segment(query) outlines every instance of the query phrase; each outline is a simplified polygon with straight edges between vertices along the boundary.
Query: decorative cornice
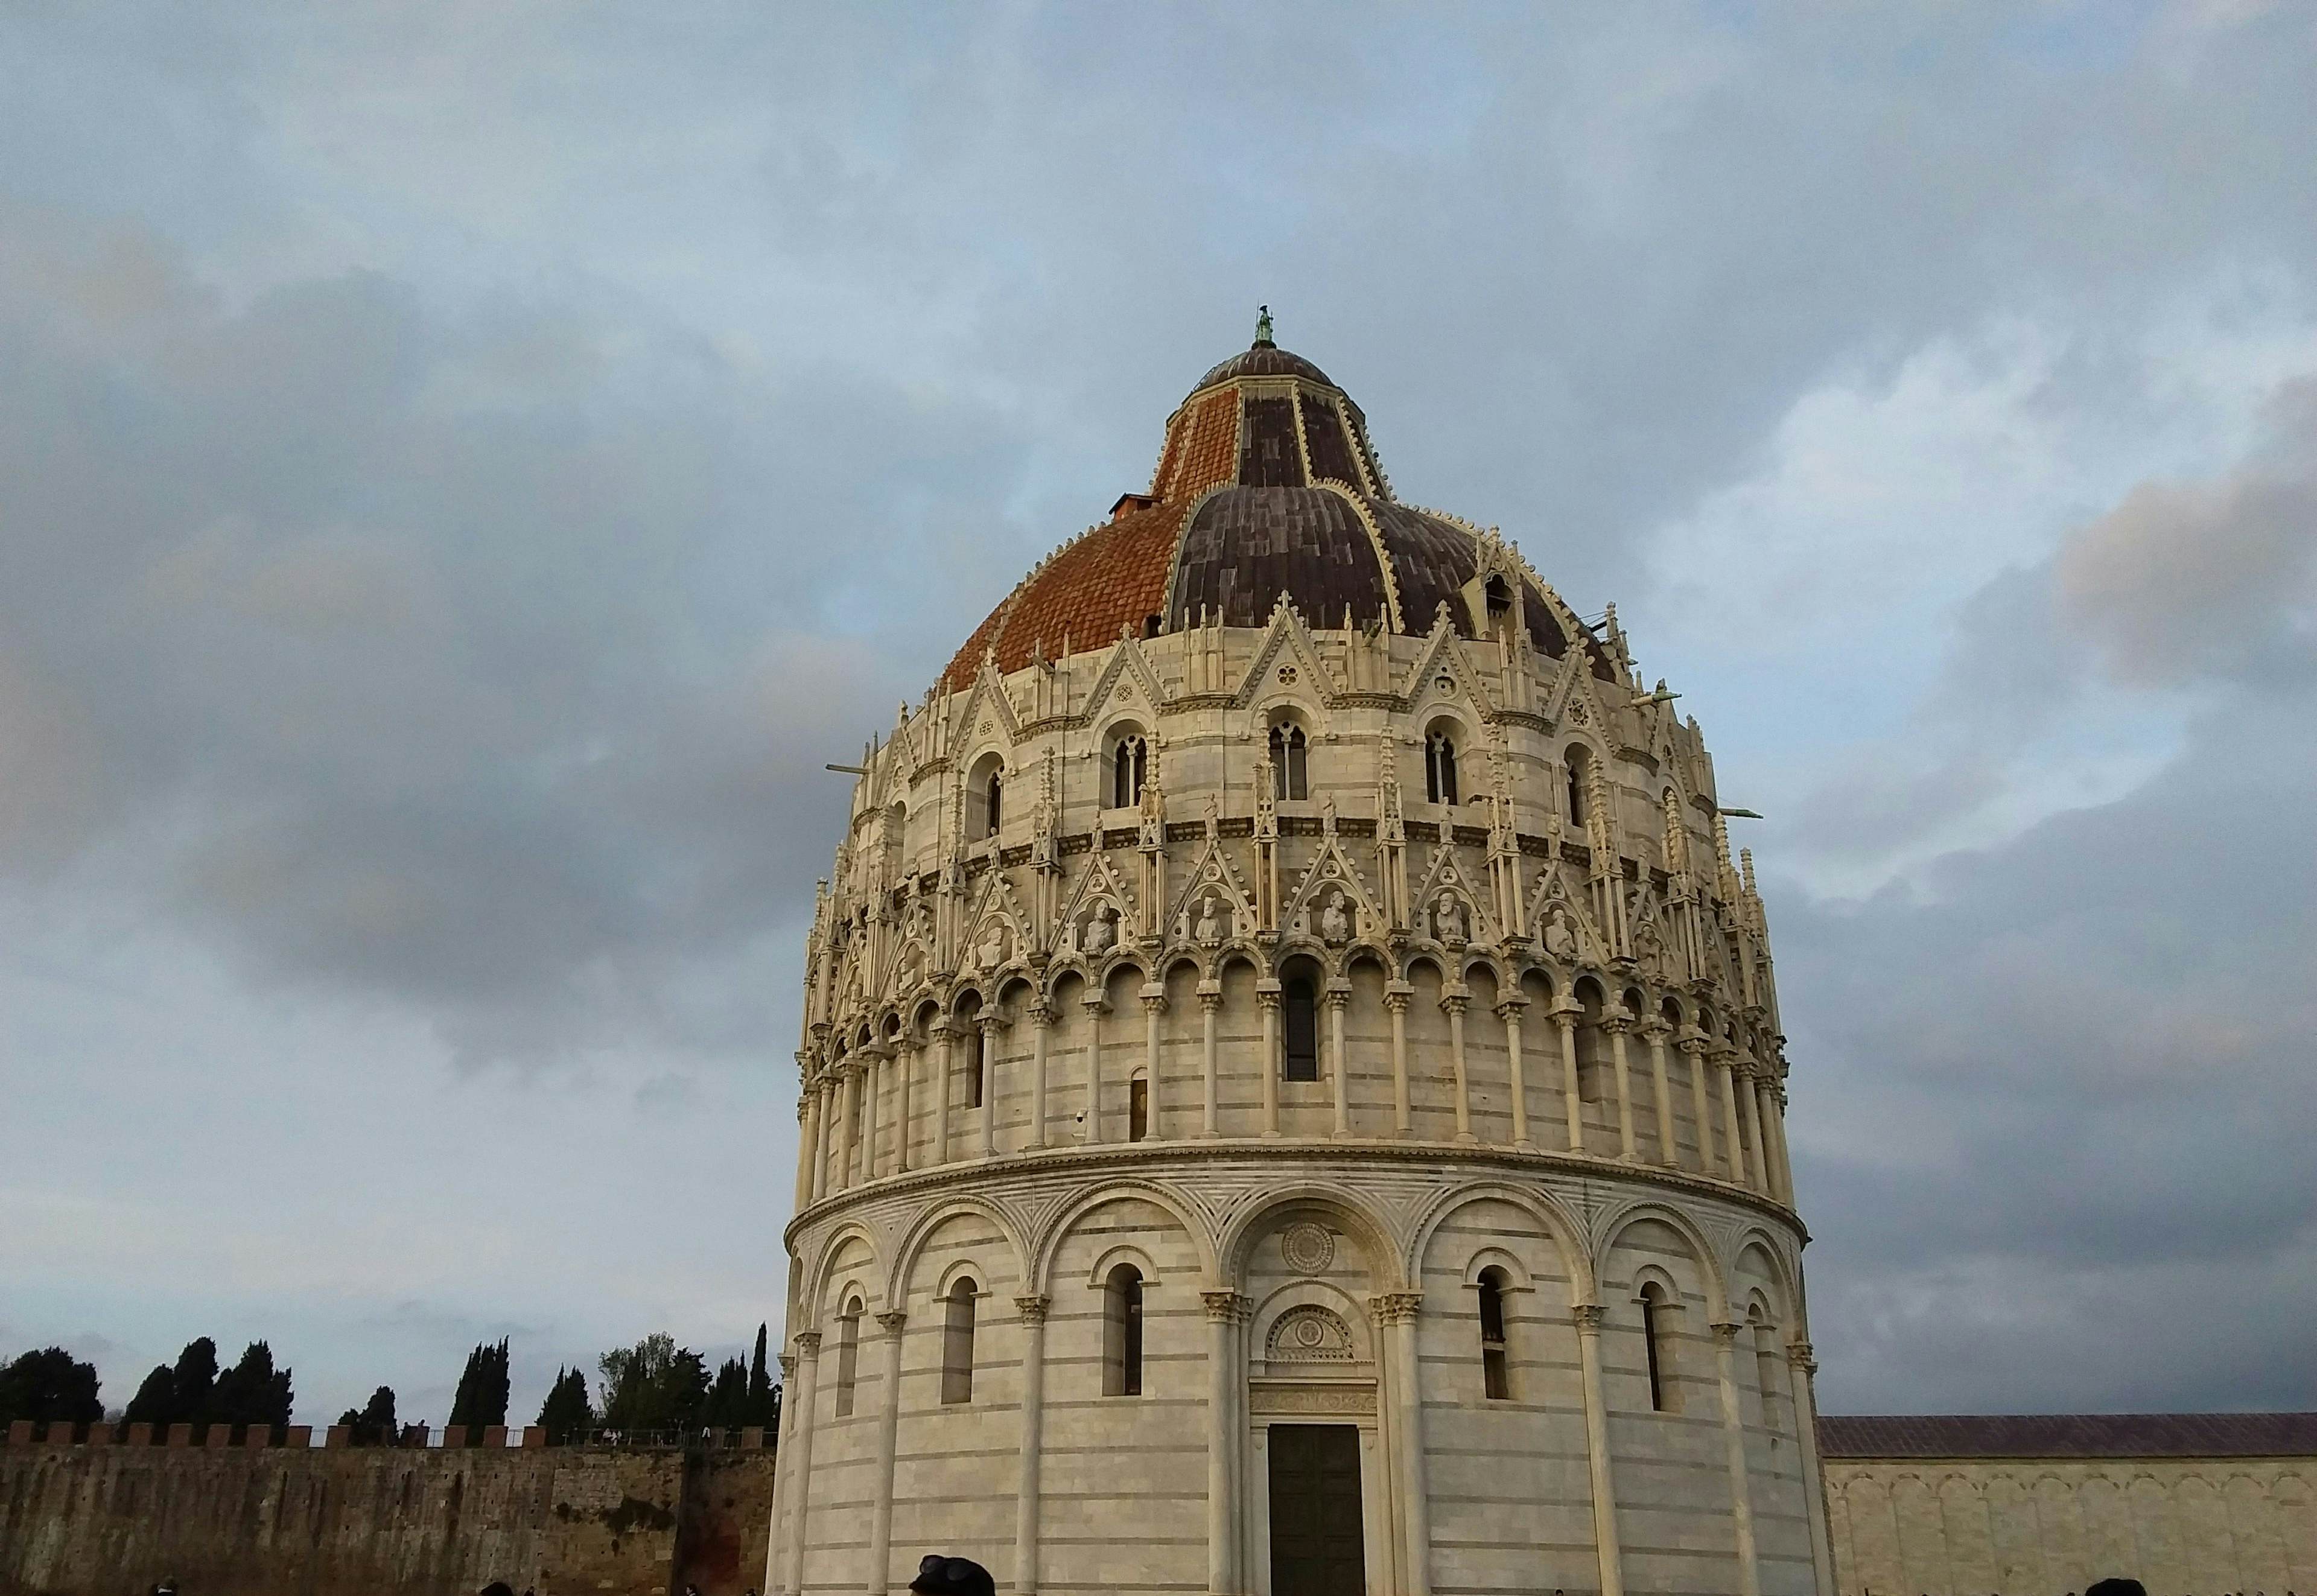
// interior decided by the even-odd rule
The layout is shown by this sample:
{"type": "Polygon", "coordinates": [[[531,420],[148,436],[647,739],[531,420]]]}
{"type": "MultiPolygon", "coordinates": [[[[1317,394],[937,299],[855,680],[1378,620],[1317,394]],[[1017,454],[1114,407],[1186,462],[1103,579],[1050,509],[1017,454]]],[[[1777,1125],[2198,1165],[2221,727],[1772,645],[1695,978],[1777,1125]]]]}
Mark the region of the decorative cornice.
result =
{"type": "Polygon", "coordinates": [[[950,1186],[974,1186],[991,1179],[1031,1173],[1109,1170],[1142,1174],[1169,1164],[1200,1167],[1235,1161],[1359,1163],[1526,1176],[1553,1171],[1635,1190],[1676,1190],[1747,1208],[1783,1227],[1806,1246],[1810,1234],[1795,1213],[1760,1193],[1721,1179],[1661,1166],[1630,1165],[1613,1156],[1568,1152],[1481,1146],[1469,1143],[1250,1136],[1071,1144],[966,1159],[864,1181],[814,1202],[793,1216],[783,1233],[791,1247],[801,1230],[863,1205],[897,1197],[919,1197],[950,1186]]]}

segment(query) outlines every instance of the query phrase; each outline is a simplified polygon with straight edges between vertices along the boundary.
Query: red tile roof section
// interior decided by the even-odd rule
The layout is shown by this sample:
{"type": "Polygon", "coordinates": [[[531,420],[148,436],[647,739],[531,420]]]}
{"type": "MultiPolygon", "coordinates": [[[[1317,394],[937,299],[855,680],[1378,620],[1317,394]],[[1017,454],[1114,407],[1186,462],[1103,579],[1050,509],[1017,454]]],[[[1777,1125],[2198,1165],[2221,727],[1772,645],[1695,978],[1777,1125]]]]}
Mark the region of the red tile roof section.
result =
{"type": "Polygon", "coordinates": [[[1140,633],[1146,617],[1164,610],[1166,586],[1187,501],[1176,501],[1133,511],[1084,533],[1021,586],[977,629],[944,673],[942,687],[952,692],[970,686],[986,650],[994,647],[1001,674],[1026,667],[1042,643],[1049,659],[1060,655],[1066,635],[1074,650],[1098,648],[1115,639],[1123,625],[1140,633]]]}
{"type": "Polygon", "coordinates": [[[2317,1412],[2250,1412],[2087,1415],[1824,1415],[1817,1421],[1820,1449],[1829,1459],[2317,1457],[2317,1412]]]}
{"type": "Polygon", "coordinates": [[[1241,397],[1236,388],[1228,388],[1202,398],[1178,425],[1183,440],[1171,480],[1158,491],[1168,498],[1187,498],[1237,479],[1241,397]]]}

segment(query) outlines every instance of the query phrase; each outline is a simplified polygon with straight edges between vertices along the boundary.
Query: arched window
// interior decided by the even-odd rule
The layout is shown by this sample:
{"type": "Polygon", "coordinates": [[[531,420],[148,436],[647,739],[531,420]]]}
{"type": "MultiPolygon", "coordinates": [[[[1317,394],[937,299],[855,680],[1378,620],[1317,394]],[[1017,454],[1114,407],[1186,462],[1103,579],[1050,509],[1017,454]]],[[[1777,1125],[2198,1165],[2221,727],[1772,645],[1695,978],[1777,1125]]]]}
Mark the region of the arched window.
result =
{"type": "Polygon", "coordinates": [[[975,1332],[977,1283],[970,1277],[960,1277],[945,1298],[941,1401],[945,1404],[966,1403],[971,1401],[975,1357],[975,1332]]]}
{"type": "Polygon", "coordinates": [[[1004,764],[999,754],[994,751],[984,754],[972,767],[966,784],[965,820],[966,838],[970,842],[997,837],[1003,822],[1004,764]]]}
{"type": "Polygon", "coordinates": [[[1298,971],[1290,974],[1283,984],[1284,1079],[1292,1081],[1317,1081],[1319,1078],[1317,1003],[1315,983],[1308,973],[1298,971]]]}
{"type": "Polygon", "coordinates": [[[1141,803],[1147,773],[1148,748],[1146,740],[1139,735],[1131,734],[1121,737],[1114,748],[1112,759],[1112,788],[1110,807],[1119,809],[1135,807],[1141,803]]]}
{"type": "Polygon", "coordinates": [[[1269,735],[1270,755],[1274,773],[1275,798],[1278,800],[1302,800],[1308,797],[1307,769],[1307,737],[1302,728],[1290,722],[1273,726],[1269,735]]]}
{"type": "Polygon", "coordinates": [[[978,1022],[971,1019],[967,1022],[965,1040],[967,1080],[967,1107],[977,1109],[983,1106],[987,1076],[987,1049],[985,1034],[978,1022]]]}
{"type": "Polygon", "coordinates": [[[1505,1274],[1499,1268],[1483,1269],[1477,1286],[1485,1397],[1490,1400],[1508,1400],[1510,1396],[1504,1305],[1505,1274]]]}
{"type": "Polygon", "coordinates": [[[1132,1264],[1121,1263],[1110,1270],[1104,1286],[1104,1395],[1140,1395],[1143,1388],[1143,1310],[1144,1281],[1139,1270],[1132,1264]]]}
{"type": "Polygon", "coordinates": [[[1446,731],[1435,731],[1427,738],[1427,798],[1431,802],[1454,805],[1459,802],[1455,746],[1446,731]]]}
{"type": "Polygon", "coordinates": [[[1606,1004],[1598,986],[1588,978],[1577,982],[1573,994],[1580,1009],[1574,1027],[1580,1102],[1594,1103],[1606,1101],[1611,1061],[1610,1047],[1602,1026],[1606,1004]]]}
{"type": "Polygon", "coordinates": [[[1513,596],[1509,587],[1502,576],[1491,576],[1486,584],[1485,594],[1489,636],[1498,643],[1508,647],[1511,643],[1514,623],[1513,596]]]}
{"type": "Polygon", "coordinates": [[[1571,745],[1566,753],[1566,802],[1568,820],[1572,829],[1587,824],[1586,788],[1589,753],[1582,745],[1571,745]]]}
{"type": "Polygon", "coordinates": [[[1755,1349],[1762,1425],[1775,1434],[1783,1430],[1779,1394],[1785,1385],[1785,1368],[1776,1327],[1770,1323],[1760,1302],[1752,1305],[1749,1315],[1755,1349]]]}
{"type": "Polygon", "coordinates": [[[1670,1314],[1671,1305],[1664,1287],[1655,1280],[1643,1284],[1639,1296],[1651,1408],[1658,1412],[1676,1412],[1674,1402],[1670,1314]]]}
{"type": "Polygon", "coordinates": [[[1149,1081],[1144,1076],[1137,1075],[1129,1081],[1129,1125],[1128,1140],[1138,1143],[1149,1136],[1149,1081]]]}
{"type": "Polygon", "coordinates": [[[862,1301],[857,1296],[848,1300],[838,1322],[836,1402],[836,1417],[850,1417],[854,1412],[857,1367],[859,1319],[863,1307],[862,1301]]]}

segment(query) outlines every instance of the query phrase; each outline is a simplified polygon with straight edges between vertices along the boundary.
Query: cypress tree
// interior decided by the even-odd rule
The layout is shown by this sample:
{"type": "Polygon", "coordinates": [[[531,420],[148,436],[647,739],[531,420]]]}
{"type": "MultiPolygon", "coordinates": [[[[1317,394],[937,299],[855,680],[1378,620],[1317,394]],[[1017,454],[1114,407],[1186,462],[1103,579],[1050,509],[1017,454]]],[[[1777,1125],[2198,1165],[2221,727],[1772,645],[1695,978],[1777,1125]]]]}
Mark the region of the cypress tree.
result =
{"type": "Polygon", "coordinates": [[[398,1445],[399,1434],[396,1418],[396,1396],[390,1386],[382,1385],[375,1390],[363,1409],[359,1411],[348,1409],[339,1417],[338,1423],[350,1429],[352,1443],[358,1447],[398,1445]]]}
{"type": "Polygon", "coordinates": [[[595,1418],[584,1375],[579,1369],[560,1369],[540,1412],[537,1423],[545,1430],[550,1445],[576,1444],[595,1426],[595,1418]]]}
{"type": "Polygon", "coordinates": [[[261,1340],[249,1344],[236,1365],[215,1380],[208,1419],[237,1427],[261,1423],[279,1429],[288,1426],[293,1407],[291,1369],[276,1369],[268,1342],[261,1340]]]}
{"type": "Polygon", "coordinates": [[[173,1372],[169,1365],[157,1365],[149,1372],[127,1406],[123,1417],[125,1423],[149,1423],[161,1432],[178,1419],[173,1372]]]}
{"type": "Polygon", "coordinates": [[[479,1344],[470,1354],[459,1382],[447,1424],[466,1426],[470,1441],[479,1443],[481,1427],[505,1424],[509,1395],[509,1341],[505,1338],[498,1344],[479,1344]]]}
{"type": "Polygon", "coordinates": [[[761,1323],[756,1335],[749,1376],[745,1416],[741,1421],[744,1425],[764,1426],[769,1430],[777,1424],[776,1387],[771,1380],[767,1366],[767,1326],[761,1323]]]}
{"type": "Polygon", "coordinates": [[[194,1427],[194,1439],[200,1442],[211,1418],[219,1367],[216,1343],[205,1335],[186,1344],[171,1373],[172,1408],[167,1422],[189,1422],[194,1427]]]}
{"type": "Polygon", "coordinates": [[[748,1367],[738,1358],[726,1360],[720,1368],[710,1389],[703,1415],[706,1427],[720,1430],[736,1429],[750,1421],[748,1418],[748,1367]]]}

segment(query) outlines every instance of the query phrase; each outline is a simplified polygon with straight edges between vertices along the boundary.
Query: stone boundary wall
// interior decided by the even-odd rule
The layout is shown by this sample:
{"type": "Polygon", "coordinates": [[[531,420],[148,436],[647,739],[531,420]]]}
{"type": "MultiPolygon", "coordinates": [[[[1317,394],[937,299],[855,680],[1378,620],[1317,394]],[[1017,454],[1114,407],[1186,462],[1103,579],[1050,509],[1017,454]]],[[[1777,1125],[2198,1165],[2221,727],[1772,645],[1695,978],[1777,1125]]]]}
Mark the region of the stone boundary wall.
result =
{"type": "Polygon", "coordinates": [[[282,1444],[152,1445],[33,1442],[13,1432],[0,1451],[0,1596],[123,1596],[174,1576],[185,1596],[470,1596],[493,1579],[549,1596],[662,1596],[695,1582],[706,1596],[733,1596],[763,1583],[774,1469],[772,1450],[526,1446],[366,1447],[299,1445],[296,1426],[282,1444]]]}
{"type": "Polygon", "coordinates": [[[2317,1592],[2317,1457],[1946,1458],[1828,1458],[1824,1463],[1830,1527],[1841,1596],[2058,1596],[2109,1575],[2138,1578],[2153,1596],[2233,1592],[2317,1592]]]}

